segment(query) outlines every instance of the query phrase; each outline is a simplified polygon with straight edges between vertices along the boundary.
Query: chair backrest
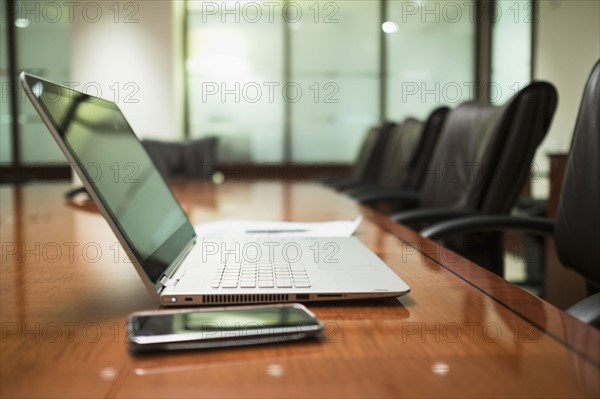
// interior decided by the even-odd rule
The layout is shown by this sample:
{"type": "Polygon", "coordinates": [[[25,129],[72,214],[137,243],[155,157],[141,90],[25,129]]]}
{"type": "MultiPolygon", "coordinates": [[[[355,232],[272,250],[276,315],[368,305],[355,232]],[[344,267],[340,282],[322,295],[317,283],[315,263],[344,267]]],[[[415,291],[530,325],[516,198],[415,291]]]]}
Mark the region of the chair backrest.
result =
{"type": "MultiPolygon", "coordinates": [[[[411,157],[408,162],[408,165],[404,165],[403,178],[406,179],[406,188],[414,191],[418,191],[424,182],[426,167],[430,161],[440,135],[450,111],[449,107],[439,107],[430,113],[422,129],[422,134],[417,142],[411,157]]],[[[409,129],[414,132],[414,127],[409,129]]]]}
{"type": "Polygon", "coordinates": [[[406,178],[403,172],[403,167],[408,164],[415,150],[417,143],[422,135],[424,125],[420,120],[409,118],[398,124],[391,129],[383,154],[381,169],[378,178],[378,183],[387,186],[406,187],[406,178]]]}
{"type": "Polygon", "coordinates": [[[369,159],[376,145],[379,132],[379,127],[371,127],[367,132],[361,144],[356,160],[353,165],[351,175],[354,178],[360,179],[364,173],[367,167],[369,159]]]}
{"type": "Polygon", "coordinates": [[[595,65],[587,81],[580,107],[574,132],[569,159],[567,164],[557,212],[555,231],[556,250],[562,264],[574,270],[580,274],[597,289],[600,288],[600,60],[595,65]]]}
{"type": "Polygon", "coordinates": [[[396,124],[386,122],[380,126],[369,129],[363,141],[356,161],[352,169],[351,175],[354,179],[376,182],[381,167],[383,155],[390,132],[396,124]]]}
{"type": "Polygon", "coordinates": [[[502,109],[502,113],[480,161],[474,183],[464,201],[465,207],[479,210],[485,213],[507,213],[511,211],[522,191],[525,183],[530,175],[532,161],[536,151],[546,135],[550,126],[557,104],[557,92],[552,84],[545,82],[534,82],[527,86],[513,97],[502,109]]]}
{"type": "Polygon", "coordinates": [[[556,106],[557,98],[556,90],[551,84],[544,82],[534,82],[524,88],[502,107],[472,102],[462,104],[449,114],[431,159],[425,171],[425,179],[421,191],[421,207],[441,207],[470,209],[488,213],[507,213],[514,205],[529,173],[531,162],[536,149],[546,134],[556,106]]]}
{"type": "Polygon", "coordinates": [[[378,178],[378,184],[415,191],[419,188],[424,176],[424,166],[430,158],[449,110],[447,107],[440,107],[431,112],[426,121],[422,122],[414,118],[409,118],[391,128],[382,157],[382,162],[378,178]]]}
{"type": "Polygon", "coordinates": [[[142,143],[161,174],[166,179],[200,179],[205,180],[211,178],[217,166],[217,153],[218,137],[207,137],[205,138],[183,142],[165,142],[153,140],[144,140],[142,143]]]}

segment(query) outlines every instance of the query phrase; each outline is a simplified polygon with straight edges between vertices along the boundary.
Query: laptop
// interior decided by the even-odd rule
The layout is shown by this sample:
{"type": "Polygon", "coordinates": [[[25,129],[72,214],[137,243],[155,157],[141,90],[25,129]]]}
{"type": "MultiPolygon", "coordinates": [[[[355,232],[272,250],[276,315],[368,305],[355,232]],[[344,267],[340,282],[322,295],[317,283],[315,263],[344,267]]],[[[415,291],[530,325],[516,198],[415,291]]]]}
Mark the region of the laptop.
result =
{"type": "Polygon", "coordinates": [[[190,222],[122,113],[115,103],[79,92],[23,72],[20,79],[27,95],[126,252],[149,291],[160,298],[160,303],[165,306],[199,306],[203,305],[338,300],[400,296],[409,292],[409,286],[355,237],[325,238],[240,237],[235,239],[199,238],[190,222]]]}

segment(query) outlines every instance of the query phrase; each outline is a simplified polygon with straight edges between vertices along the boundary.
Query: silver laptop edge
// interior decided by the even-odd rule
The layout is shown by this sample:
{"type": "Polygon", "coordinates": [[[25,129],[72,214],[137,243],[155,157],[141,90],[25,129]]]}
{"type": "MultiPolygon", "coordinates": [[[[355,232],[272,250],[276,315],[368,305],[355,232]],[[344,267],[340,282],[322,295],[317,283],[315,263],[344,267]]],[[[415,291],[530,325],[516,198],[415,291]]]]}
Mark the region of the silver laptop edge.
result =
{"type": "MultiPolygon", "coordinates": [[[[26,80],[26,75],[45,82],[45,79],[29,74],[22,72],[19,77],[25,92],[47,128],[50,132],[72,168],[73,168],[103,217],[107,222],[121,245],[125,250],[128,257],[134,265],[136,271],[141,278],[148,291],[153,295],[157,295],[162,291],[165,286],[164,282],[168,282],[184,259],[187,254],[192,249],[195,242],[195,238],[186,245],[186,251],[180,254],[165,271],[163,275],[155,284],[151,281],[142,265],[138,260],[133,249],[111,217],[103,202],[98,196],[94,188],[92,187],[77,161],[66,146],[60,134],[55,128],[40,105],[31,88],[26,80]]],[[[51,83],[64,89],[73,90],[62,85],[51,83]]]]}

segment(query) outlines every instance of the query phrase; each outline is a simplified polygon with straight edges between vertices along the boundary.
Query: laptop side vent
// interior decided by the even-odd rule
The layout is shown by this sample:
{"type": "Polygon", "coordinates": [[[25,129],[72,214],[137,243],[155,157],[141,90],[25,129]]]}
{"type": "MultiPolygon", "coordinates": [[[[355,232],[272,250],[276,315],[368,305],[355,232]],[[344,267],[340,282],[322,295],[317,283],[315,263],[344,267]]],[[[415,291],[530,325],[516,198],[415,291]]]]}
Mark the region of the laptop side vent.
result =
{"type": "Polygon", "coordinates": [[[202,298],[202,303],[207,304],[229,304],[252,303],[282,302],[289,301],[289,295],[285,294],[232,294],[230,295],[204,295],[202,298]]]}

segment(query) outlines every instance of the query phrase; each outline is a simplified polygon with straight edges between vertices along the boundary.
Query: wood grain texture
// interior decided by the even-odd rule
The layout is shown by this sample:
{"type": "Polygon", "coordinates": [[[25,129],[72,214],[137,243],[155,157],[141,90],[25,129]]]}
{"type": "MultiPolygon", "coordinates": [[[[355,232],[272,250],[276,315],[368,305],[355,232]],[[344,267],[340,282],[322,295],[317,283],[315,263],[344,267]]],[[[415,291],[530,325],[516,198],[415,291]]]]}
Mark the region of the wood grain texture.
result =
{"type": "Polygon", "coordinates": [[[413,288],[408,296],[380,301],[308,304],[327,326],[324,343],[310,342],[132,357],[126,351],[124,327],[127,315],[133,311],[158,308],[158,301],[147,292],[103,218],[88,204],[80,207],[66,204],[61,195],[69,186],[61,184],[0,187],[2,255],[0,316],[2,321],[0,391],[2,398],[23,397],[241,397],[250,398],[283,397],[596,397],[600,394],[600,333],[478,266],[334,192],[312,183],[254,183],[234,182],[217,186],[195,183],[174,183],[173,190],[193,222],[240,218],[301,221],[351,219],[361,212],[366,216],[356,235],[413,288]]]}

